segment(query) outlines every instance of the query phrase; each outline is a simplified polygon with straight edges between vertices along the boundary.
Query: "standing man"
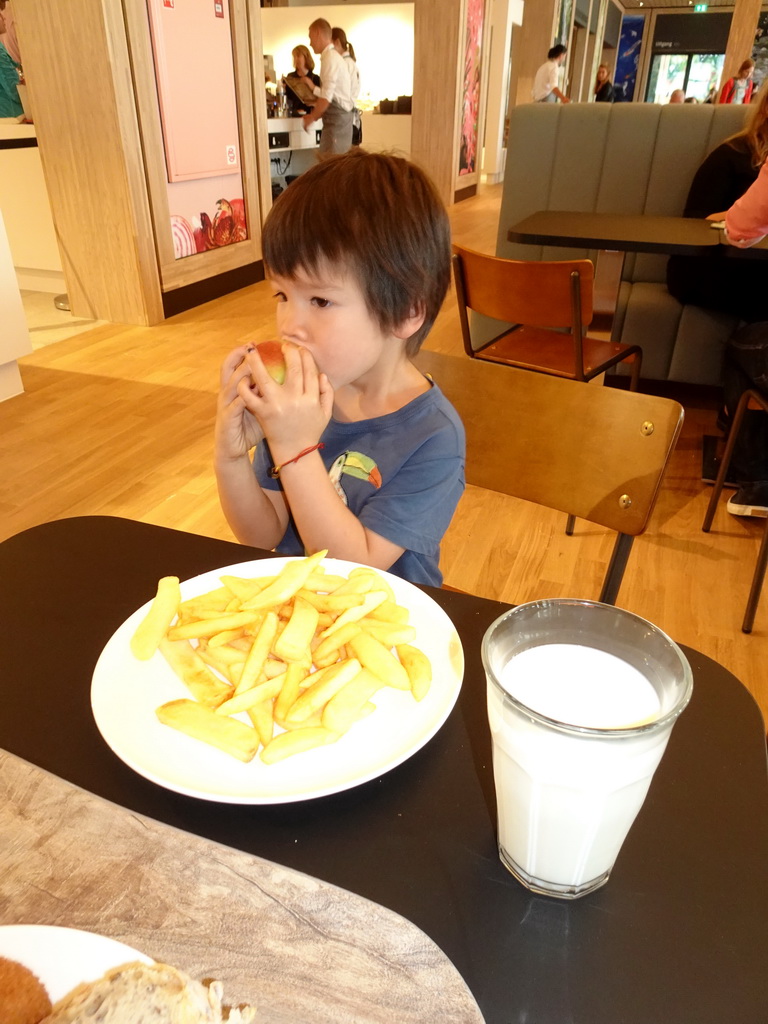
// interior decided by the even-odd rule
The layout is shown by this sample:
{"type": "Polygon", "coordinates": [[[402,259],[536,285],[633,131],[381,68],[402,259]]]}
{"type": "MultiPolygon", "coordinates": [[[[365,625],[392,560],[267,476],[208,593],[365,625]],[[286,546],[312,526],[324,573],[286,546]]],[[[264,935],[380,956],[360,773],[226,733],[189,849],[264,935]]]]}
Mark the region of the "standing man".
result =
{"type": "Polygon", "coordinates": [[[351,93],[351,78],[344,61],[333,45],[331,25],[324,19],[316,19],[309,27],[309,39],[313,51],[320,56],[320,87],[315,86],[314,91],[318,99],[312,110],[303,117],[303,126],[308,131],[312,123],[322,118],[323,124],[318,153],[345,153],[351,148],[354,104],[351,93]]]}
{"type": "Polygon", "coordinates": [[[567,52],[566,46],[559,43],[549,50],[547,60],[537,71],[533,83],[532,95],[534,102],[555,102],[570,103],[569,98],[559,89],[559,70],[565,59],[567,52]]]}

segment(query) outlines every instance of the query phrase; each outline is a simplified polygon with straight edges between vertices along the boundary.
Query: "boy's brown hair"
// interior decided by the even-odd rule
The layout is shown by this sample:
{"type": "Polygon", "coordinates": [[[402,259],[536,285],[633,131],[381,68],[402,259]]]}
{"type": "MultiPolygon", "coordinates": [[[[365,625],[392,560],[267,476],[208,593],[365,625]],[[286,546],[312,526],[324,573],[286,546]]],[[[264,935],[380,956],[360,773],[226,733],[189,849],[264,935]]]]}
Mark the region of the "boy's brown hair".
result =
{"type": "Polygon", "coordinates": [[[384,331],[395,329],[415,311],[424,315],[424,324],[407,340],[406,353],[415,356],[442,306],[450,281],[451,235],[447,212],[431,180],[420,168],[406,159],[383,153],[369,153],[358,148],[347,154],[326,158],[296,179],[276,201],[265,222],[262,241],[265,264],[269,273],[290,278],[300,271],[310,274],[321,271],[324,265],[339,266],[354,275],[363,292],[369,313],[384,331]]]}

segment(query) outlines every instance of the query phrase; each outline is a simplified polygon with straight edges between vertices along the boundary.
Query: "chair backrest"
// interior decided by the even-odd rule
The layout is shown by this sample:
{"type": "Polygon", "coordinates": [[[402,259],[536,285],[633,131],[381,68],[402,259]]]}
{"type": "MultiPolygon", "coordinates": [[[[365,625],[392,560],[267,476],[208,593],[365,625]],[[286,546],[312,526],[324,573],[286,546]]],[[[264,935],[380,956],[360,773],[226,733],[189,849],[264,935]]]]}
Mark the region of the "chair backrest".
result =
{"type": "Polygon", "coordinates": [[[467,433],[466,480],[471,484],[511,495],[594,522],[631,538],[645,531],[658,494],[663,474],[683,423],[683,408],[669,399],[495,365],[483,361],[422,351],[415,360],[421,371],[430,374],[457,409],[467,433]]]}
{"type": "Polygon", "coordinates": [[[458,297],[469,309],[499,321],[530,326],[573,329],[575,322],[573,275],[577,274],[581,325],[586,326],[592,321],[594,267],[590,260],[526,261],[500,258],[453,245],[453,263],[458,297]]]}

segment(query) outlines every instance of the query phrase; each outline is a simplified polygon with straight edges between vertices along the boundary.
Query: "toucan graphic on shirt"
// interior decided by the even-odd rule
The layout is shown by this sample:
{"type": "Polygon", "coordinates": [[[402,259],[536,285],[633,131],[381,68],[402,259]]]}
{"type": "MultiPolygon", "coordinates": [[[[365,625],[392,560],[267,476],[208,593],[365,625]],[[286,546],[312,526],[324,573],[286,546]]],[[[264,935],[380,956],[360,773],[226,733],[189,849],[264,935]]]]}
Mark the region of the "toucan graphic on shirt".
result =
{"type": "Polygon", "coordinates": [[[329,469],[329,477],[335,489],[346,506],[349,502],[342,486],[341,478],[345,474],[367,481],[376,489],[381,488],[382,480],[380,472],[374,460],[360,452],[348,451],[337,457],[329,469]]]}

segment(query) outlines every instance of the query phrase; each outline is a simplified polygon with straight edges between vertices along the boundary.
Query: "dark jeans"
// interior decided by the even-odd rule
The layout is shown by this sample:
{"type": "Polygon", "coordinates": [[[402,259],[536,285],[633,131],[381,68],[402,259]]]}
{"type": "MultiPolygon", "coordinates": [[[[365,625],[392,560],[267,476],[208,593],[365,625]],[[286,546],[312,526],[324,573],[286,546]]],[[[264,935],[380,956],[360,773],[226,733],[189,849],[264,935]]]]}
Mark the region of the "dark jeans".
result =
{"type": "MultiPolygon", "coordinates": [[[[768,395],[768,321],[746,324],[734,333],[727,344],[724,368],[724,396],[727,412],[733,416],[741,396],[745,390],[752,388],[768,395]]],[[[739,481],[768,480],[768,414],[760,410],[747,410],[732,458],[730,478],[739,481]]]]}

